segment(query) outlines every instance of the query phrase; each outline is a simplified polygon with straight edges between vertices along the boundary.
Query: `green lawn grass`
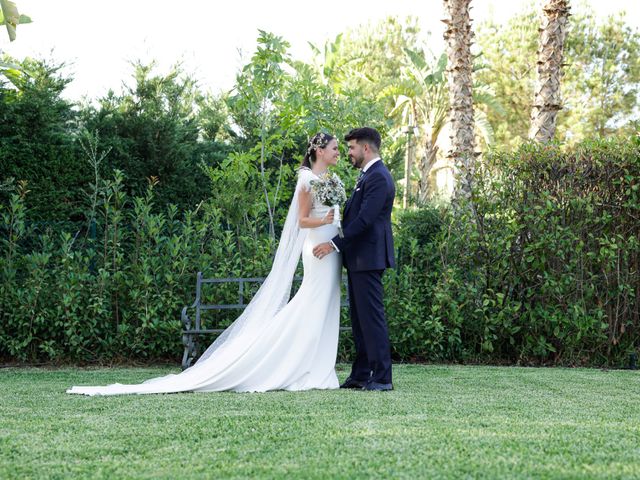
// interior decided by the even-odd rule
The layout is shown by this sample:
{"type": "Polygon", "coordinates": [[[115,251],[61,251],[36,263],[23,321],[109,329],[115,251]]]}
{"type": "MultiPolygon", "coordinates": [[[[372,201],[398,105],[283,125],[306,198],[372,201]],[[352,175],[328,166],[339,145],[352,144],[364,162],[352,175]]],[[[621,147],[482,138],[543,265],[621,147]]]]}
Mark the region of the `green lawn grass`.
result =
{"type": "MultiPolygon", "coordinates": [[[[394,369],[396,391],[390,392],[335,391],[275,392],[258,394],[210,393],[107,397],[67,396],[65,389],[74,384],[134,383],[171,371],[167,368],[59,369],[0,369],[0,479],[15,478],[329,478],[640,478],[640,377],[638,372],[579,369],[540,369],[497,367],[398,365],[394,369]]],[[[347,375],[345,365],[338,370],[341,379],[347,375]]]]}

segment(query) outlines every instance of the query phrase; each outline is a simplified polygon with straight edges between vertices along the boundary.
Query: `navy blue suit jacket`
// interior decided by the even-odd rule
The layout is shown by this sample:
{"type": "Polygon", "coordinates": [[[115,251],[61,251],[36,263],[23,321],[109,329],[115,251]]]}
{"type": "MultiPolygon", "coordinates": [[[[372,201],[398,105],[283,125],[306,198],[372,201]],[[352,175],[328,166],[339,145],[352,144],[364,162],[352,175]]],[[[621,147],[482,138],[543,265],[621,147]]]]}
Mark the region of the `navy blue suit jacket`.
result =
{"type": "Polygon", "coordinates": [[[390,173],[381,160],[373,164],[362,176],[359,180],[357,186],[345,206],[342,223],[344,237],[335,236],[332,240],[343,255],[343,263],[347,270],[356,271],[384,270],[395,266],[394,249],[391,225],[391,215],[395,194],[395,186],[390,173]]]}

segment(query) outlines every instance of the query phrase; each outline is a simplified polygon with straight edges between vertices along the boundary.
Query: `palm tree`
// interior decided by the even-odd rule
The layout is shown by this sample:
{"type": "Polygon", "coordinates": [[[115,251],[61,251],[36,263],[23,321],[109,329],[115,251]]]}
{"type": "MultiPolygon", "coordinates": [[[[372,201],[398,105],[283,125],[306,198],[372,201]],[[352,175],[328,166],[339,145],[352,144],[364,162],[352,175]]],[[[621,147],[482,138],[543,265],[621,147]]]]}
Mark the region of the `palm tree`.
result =
{"type": "Polygon", "coordinates": [[[317,69],[324,84],[329,85],[335,93],[340,94],[348,77],[349,70],[356,63],[362,60],[359,56],[345,56],[343,50],[343,33],[337,35],[333,41],[327,40],[324,45],[323,50],[309,42],[309,46],[313,51],[317,69]]]}
{"type": "MultiPolygon", "coordinates": [[[[438,58],[428,59],[424,51],[405,49],[406,59],[406,67],[401,70],[398,82],[382,90],[378,99],[391,97],[394,101],[394,107],[389,114],[395,121],[398,136],[408,134],[407,159],[405,166],[405,197],[411,197],[411,175],[414,153],[419,156],[418,169],[418,183],[417,202],[423,202],[437,194],[433,169],[441,156],[442,135],[448,131],[446,127],[449,108],[449,99],[446,78],[447,57],[445,53],[438,58]],[[418,143],[417,150],[413,144],[414,136],[418,143]]],[[[486,85],[473,84],[473,101],[475,105],[484,105],[487,109],[500,112],[502,108],[486,85]]],[[[486,111],[474,109],[476,137],[481,138],[486,145],[493,143],[493,130],[488,120],[486,111]]],[[[408,203],[403,197],[403,207],[408,203]]],[[[484,66],[476,65],[473,70],[484,66]]],[[[452,170],[452,164],[445,167],[452,170]]]]}
{"type": "MultiPolygon", "coordinates": [[[[402,133],[409,133],[409,149],[412,149],[411,139],[413,127],[417,127],[419,140],[421,144],[422,150],[418,167],[419,173],[419,187],[418,196],[422,201],[428,197],[428,179],[430,171],[435,162],[438,151],[438,139],[446,123],[447,118],[448,102],[444,72],[446,67],[446,56],[442,55],[435,64],[430,64],[427,60],[424,51],[417,51],[405,49],[408,61],[407,66],[400,74],[400,78],[398,82],[382,90],[378,98],[385,98],[392,97],[395,101],[395,105],[389,115],[395,117],[402,133]]],[[[409,152],[405,175],[405,187],[407,195],[410,189],[412,165],[412,156],[409,152]]]]}
{"type": "Polygon", "coordinates": [[[548,142],[552,140],[555,134],[557,112],[562,108],[560,91],[561,71],[563,60],[563,52],[567,29],[569,13],[569,0],[547,0],[543,8],[543,14],[540,32],[540,40],[537,65],[538,76],[531,117],[531,124],[528,138],[541,142],[548,142]]]}
{"type": "Polygon", "coordinates": [[[475,145],[472,72],[473,68],[472,56],[470,49],[473,35],[469,10],[470,0],[444,0],[444,8],[448,15],[448,19],[442,20],[446,25],[444,36],[446,41],[448,62],[447,73],[449,92],[451,131],[451,149],[447,154],[449,161],[454,167],[459,176],[459,180],[455,186],[454,199],[470,198],[472,178],[475,158],[475,145]]]}

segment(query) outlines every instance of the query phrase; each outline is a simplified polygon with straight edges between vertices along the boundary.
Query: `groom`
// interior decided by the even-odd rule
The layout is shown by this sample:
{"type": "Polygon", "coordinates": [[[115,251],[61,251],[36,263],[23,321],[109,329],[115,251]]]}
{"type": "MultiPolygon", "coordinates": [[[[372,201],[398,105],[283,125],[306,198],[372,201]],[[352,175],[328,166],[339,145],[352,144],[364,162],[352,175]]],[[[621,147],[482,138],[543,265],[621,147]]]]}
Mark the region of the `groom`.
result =
{"type": "Polygon", "coordinates": [[[390,354],[390,344],[383,303],[382,277],[385,269],[395,266],[391,221],[391,214],[395,193],[394,182],[388,170],[381,160],[379,154],[381,138],[377,130],[367,127],[352,129],[344,138],[348,143],[348,153],[353,166],[361,170],[355,189],[345,206],[343,222],[343,237],[338,236],[315,247],[313,253],[319,259],[334,251],[342,252],[344,264],[347,270],[352,328],[356,349],[356,358],[353,364],[351,374],[340,387],[347,388],[381,391],[392,390],[392,368],[390,354]]]}

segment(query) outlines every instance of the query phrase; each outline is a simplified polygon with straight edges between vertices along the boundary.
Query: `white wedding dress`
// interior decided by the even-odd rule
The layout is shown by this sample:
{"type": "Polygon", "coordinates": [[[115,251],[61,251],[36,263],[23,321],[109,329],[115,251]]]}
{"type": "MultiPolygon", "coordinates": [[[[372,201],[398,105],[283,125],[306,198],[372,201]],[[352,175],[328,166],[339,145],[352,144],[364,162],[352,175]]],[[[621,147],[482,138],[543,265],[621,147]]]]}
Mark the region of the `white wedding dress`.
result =
{"type": "MultiPolygon", "coordinates": [[[[335,369],[339,330],[341,262],[340,255],[333,253],[319,260],[312,255],[313,247],[334,237],[338,228],[330,224],[311,229],[299,229],[298,224],[298,193],[301,189],[310,190],[310,181],[317,177],[307,168],[300,171],[295,193],[275,257],[271,272],[244,312],[204,353],[195,365],[180,373],[151,379],[139,384],[116,384],[105,386],[74,386],[66,393],[90,395],[150,394],[154,393],[231,391],[244,392],[261,392],[275,390],[335,389],[339,387],[335,369]],[[293,277],[301,254],[305,273],[297,294],[288,303],[293,277]]],[[[323,217],[329,209],[314,198],[310,216],[318,218],[323,217]]]]}

